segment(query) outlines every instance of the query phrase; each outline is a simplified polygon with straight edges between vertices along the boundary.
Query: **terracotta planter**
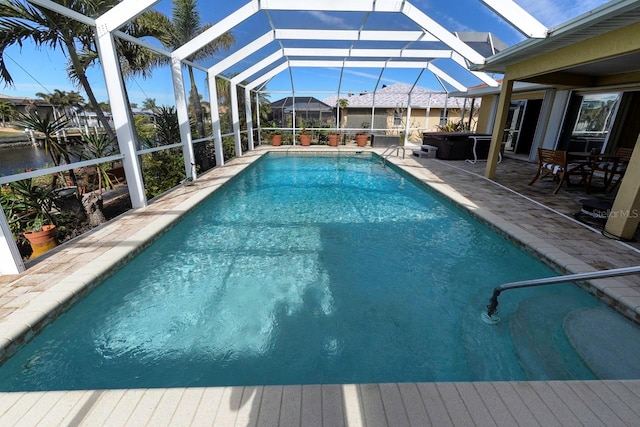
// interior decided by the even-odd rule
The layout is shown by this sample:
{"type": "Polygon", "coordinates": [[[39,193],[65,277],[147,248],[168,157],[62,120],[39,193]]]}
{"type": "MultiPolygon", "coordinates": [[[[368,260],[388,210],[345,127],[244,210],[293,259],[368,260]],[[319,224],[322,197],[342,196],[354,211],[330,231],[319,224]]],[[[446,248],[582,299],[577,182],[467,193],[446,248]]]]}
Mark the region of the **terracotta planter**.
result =
{"type": "Polygon", "coordinates": [[[338,146],[339,140],[339,135],[337,134],[329,134],[328,137],[328,142],[330,146],[338,146]]]}
{"type": "Polygon", "coordinates": [[[33,259],[52,249],[58,245],[56,238],[56,225],[44,225],[42,231],[34,232],[25,232],[24,234],[25,238],[29,241],[33,251],[30,259],[33,259]]]}
{"type": "Polygon", "coordinates": [[[300,134],[299,136],[300,144],[303,146],[307,146],[311,145],[311,135],[305,134],[300,134]]]}
{"type": "Polygon", "coordinates": [[[280,146],[282,143],[282,135],[280,134],[274,134],[270,136],[271,145],[274,146],[280,146]]]}
{"type": "Polygon", "coordinates": [[[368,135],[364,134],[357,134],[356,136],[356,140],[357,146],[362,147],[364,147],[366,144],[368,139],[368,135]]]}

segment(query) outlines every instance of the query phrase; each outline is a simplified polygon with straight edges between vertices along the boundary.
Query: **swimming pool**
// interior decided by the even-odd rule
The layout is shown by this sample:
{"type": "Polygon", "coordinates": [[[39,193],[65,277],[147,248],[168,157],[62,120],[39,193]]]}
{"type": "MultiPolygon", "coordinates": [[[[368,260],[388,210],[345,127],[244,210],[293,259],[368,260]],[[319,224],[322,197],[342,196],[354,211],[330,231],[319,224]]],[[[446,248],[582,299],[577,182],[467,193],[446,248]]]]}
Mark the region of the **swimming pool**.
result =
{"type": "Polygon", "coordinates": [[[236,178],[47,329],[0,368],[0,386],[5,390],[155,387],[272,384],[543,379],[589,379],[595,376],[575,351],[565,333],[564,319],[589,310],[606,310],[600,303],[572,285],[520,291],[500,300],[503,323],[495,328],[480,322],[479,315],[495,285],[505,282],[554,274],[547,267],[406,176],[381,165],[370,156],[269,156],[236,178]]]}

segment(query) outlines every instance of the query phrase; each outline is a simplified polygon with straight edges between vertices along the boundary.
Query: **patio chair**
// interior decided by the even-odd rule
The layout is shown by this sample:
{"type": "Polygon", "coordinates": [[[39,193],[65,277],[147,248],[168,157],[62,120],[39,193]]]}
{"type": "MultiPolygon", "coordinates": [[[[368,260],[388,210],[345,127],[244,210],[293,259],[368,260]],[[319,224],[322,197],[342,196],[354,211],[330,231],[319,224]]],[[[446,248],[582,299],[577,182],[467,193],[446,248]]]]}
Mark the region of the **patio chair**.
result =
{"type": "Polygon", "coordinates": [[[609,191],[613,191],[621,180],[628,166],[634,148],[618,148],[614,155],[602,155],[597,157],[590,166],[592,170],[590,176],[588,185],[591,186],[591,181],[594,175],[602,176],[604,183],[603,191],[606,191],[609,186],[613,183],[609,191]],[[613,181],[617,177],[614,183],[613,181]]]}
{"type": "Polygon", "coordinates": [[[562,150],[554,150],[538,148],[538,168],[536,174],[529,184],[530,185],[536,182],[544,172],[543,178],[552,174],[558,183],[553,192],[553,195],[557,193],[565,180],[569,183],[569,175],[580,173],[582,179],[581,182],[585,185],[585,189],[588,190],[587,186],[589,182],[588,172],[585,168],[586,163],[567,163],[567,152],[562,150]]]}

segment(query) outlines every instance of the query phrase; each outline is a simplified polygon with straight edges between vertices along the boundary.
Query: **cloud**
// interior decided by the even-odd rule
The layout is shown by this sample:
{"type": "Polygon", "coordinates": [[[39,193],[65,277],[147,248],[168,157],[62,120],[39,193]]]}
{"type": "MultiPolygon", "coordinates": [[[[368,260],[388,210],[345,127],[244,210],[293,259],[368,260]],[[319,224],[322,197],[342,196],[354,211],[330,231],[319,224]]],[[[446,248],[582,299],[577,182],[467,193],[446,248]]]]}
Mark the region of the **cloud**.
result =
{"type": "Polygon", "coordinates": [[[308,11],[307,13],[317,19],[321,22],[325,24],[333,27],[344,28],[350,28],[344,18],[340,18],[336,16],[333,16],[323,12],[317,11],[308,11]]]}
{"type": "Polygon", "coordinates": [[[547,27],[554,27],[573,18],[600,6],[608,1],[606,0],[517,0],[518,4],[547,27]]]}

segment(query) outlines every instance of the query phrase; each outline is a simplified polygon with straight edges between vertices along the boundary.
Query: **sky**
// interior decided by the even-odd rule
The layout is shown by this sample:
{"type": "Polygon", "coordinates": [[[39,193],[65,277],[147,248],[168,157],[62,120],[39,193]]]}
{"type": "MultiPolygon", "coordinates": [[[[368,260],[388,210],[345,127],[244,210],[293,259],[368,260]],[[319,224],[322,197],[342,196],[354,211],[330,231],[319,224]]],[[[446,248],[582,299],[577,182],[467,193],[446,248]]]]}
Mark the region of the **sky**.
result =
{"type": "MultiPolygon", "coordinates": [[[[379,78],[381,84],[389,85],[400,82],[440,91],[444,89],[429,71],[420,74],[420,70],[387,69],[380,78],[381,69],[347,68],[341,76],[340,68],[293,68],[274,77],[267,85],[272,101],[291,94],[293,78],[296,95],[304,96],[309,95],[322,99],[336,94],[339,86],[342,93],[373,91],[379,78]]],[[[0,87],[1,94],[19,97],[34,97],[37,92],[49,93],[57,89],[64,91],[77,90],[84,96],[82,89],[73,85],[66,76],[66,60],[61,52],[48,49],[36,49],[29,42],[21,47],[13,46],[5,50],[5,61],[15,82],[15,87],[0,87]]],[[[409,2],[451,32],[481,31],[491,32],[509,46],[524,40],[524,36],[488,8],[479,0],[414,0],[409,2]]],[[[416,24],[399,14],[370,14],[350,12],[336,13],[309,11],[296,13],[271,11],[269,15],[276,28],[347,29],[358,29],[367,17],[365,29],[374,30],[395,29],[418,30],[416,24]]],[[[517,0],[515,1],[549,29],[603,4],[606,0],[517,0]]],[[[175,105],[169,68],[161,68],[153,71],[152,77],[128,79],[126,83],[131,102],[141,105],[144,99],[151,98],[159,105],[175,105]]],[[[249,0],[199,0],[198,4],[202,23],[215,23],[245,4],[249,0]]],[[[232,30],[236,40],[235,51],[270,29],[266,13],[260,12],[232,30]]],[[[482,83],[449,60],[435,60],[434,64],[468,86],[482,83]]],[[[242,71],[281,47],[276,41],[224,73],[236,73],[242,71]]],[[[99,101],[108,101],[102,70],[97,66],[88,71],[89,79],[99,101]]],[[[284,47],[349,47],[349,43],[341,42],[326,43],[286,41],[284,47]]],[[[171,0],[161,0],[153,8],[167,15],[171,15],[171,0]]],[[[205,72],[195,71],[199,92],[206,96],[205,72]]],[[[370,42],[356,47],[369,48],[401,47],[396,43],[370,42]]],[[[230,52],[223,52],[200,64],[208,67],[225,57],[230,52]]],[[[445,84],[447,90],[454,89],[445,84]]],[[[417,48],[430,47],[413,45],[417,48]]],[[[157,44],[153,39],[147,41],[157,44]]]]}

